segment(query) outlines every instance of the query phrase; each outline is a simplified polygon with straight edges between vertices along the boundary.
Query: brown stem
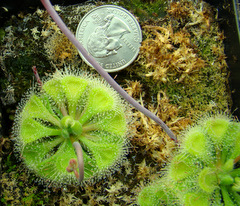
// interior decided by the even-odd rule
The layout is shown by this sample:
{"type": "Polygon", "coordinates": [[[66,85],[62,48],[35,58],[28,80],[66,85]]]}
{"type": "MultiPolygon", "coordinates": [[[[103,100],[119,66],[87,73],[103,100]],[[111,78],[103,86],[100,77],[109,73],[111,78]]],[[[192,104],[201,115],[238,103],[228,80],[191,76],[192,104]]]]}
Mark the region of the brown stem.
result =
{"type": "Polygon", "coordinates": [[[91,124],[83,126],[82,131],[83,133],[86,132],[92,131],[97,129],[98,128],[96,124],[91,124]]]}
{"type": "Polygon", "coordinates": [[[221,150],[218,148],[216,148],[216,159],[217,157],[216,161],[216,165],[219,169],[222,165],[221,154],[221,150]]]}
{"type": "Polygon", "coordinates": [[[236,164],[240,159],[240,155],[234,159],[234,164],[236,164]]]}
{"type": "Polygon", "coordinates": [[[41,89],[42,87],[42,82],[39,76],[36,66],[33,66],[32,69],[34,73],[36,79],[40,87],[41,89]]]}
{"type": "Polygon", "coordinates": [[[59,106],[61,111],[61,113],[64,115],[62,116],[67,116],[68,114],[67,110],[64,103],[63,103],[59,106]]]}
{"type": "Polygon", "coordinates": [[[73,144],[73,146],[75,149],[77,156],[77,160],[79,172],[79,176],[77,172],[78,171],[74,171],[76,177],[78,178],[79,182],[81,182],[84,178],[84,166],[83,155],[82,148],[78,141],[75,141],[73,144]]]}

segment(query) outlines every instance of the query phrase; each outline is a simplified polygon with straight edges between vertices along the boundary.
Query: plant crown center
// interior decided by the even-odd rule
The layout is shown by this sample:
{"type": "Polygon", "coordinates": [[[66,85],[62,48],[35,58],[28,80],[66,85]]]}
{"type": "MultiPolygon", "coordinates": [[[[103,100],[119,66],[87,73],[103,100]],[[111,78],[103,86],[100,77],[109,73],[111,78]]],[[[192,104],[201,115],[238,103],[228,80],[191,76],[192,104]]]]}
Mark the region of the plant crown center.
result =
{"type": "Polygon", "coordinates": [[[68,116],[64,116],[61,120],[62,134],[62,135],[64,138],[68,138],[71,136],[69,135],[74,135],[78,136],[82,134],[82,127],[81,123],[77,120],[74,120],[71,116],[67,115],[68,116]]]}

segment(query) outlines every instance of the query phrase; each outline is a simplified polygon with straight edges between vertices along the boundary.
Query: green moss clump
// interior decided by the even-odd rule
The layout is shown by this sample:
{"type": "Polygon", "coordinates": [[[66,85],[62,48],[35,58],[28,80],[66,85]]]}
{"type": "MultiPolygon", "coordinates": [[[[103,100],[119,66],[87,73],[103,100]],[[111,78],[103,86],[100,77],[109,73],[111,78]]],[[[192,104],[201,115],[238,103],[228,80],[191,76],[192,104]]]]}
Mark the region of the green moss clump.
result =
{"type": "Polygon", "coordinates": [[[129,10],[139,18],[140,18],[141,21],[144,21],[152,19],[156,19],[162,17],[166,15],[166,10],[168,3],[166,0],[147,0],[149,1],[134,0],[130,1],[124,0],[123,1],[119,1],[117,4],[129,10]]]}

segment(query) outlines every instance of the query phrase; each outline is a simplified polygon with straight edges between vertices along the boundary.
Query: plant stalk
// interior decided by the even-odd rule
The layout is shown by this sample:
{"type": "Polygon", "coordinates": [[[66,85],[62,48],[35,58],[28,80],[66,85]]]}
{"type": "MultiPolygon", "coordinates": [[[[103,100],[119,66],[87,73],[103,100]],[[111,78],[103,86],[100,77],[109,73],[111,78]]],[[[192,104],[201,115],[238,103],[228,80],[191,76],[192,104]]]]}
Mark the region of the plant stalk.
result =
{"type": "Polygon", "coordinates": [[[75,149],[77,156],[77,162],[79,171],[79,175],[75,174],[76,178],[78,175],[78,179],[80,183],[84,178],[84,166],[83,155],[82,148],[78,141],[75,141],[73,144],[73,146],[75,149]]]}
{"type": "Polygon", "coordinates": [[[234,159],[234,164],[236,164],[239,160],[240,162],[240,155],[238,156],[234,159]]]}

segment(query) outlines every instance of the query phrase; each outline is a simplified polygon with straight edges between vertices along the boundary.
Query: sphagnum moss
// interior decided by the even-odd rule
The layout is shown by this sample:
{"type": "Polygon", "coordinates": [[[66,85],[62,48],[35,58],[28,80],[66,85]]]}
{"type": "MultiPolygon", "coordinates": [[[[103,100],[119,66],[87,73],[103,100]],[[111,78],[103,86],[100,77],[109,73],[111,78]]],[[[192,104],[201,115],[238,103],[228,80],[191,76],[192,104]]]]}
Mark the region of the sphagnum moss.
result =
{"type": "Polygon", "coordinates": [[[41,88],[32,88],[23,99],[16,113],[13,131],[16,141],[16,149],[19,153],[27,167],[35,173],[39,177],[56,185],[61,184],[76,184],[78,175],[83,177],[80,170],[80,175],[74,165],[77,165],[75,152],[73,146],[78,147],[74,143],[79,143],[82,147],[84,167],[84,176],[86,180],[95,177],[99,177],[108,173],[122,161],[128,149],[126,136],[127,130],[127,121],[125,113],[126,105],[117,94],[103,81],[91,78],[85,74],[71,73],[66,71],[61,73],[57,71],[50,79],[45,80],[42,84],[41,88]],[[74,170],[75,176],[70,172],[74,170]]]}
{"type": "Polygon", "coordinates": [[[223,39],[224,35],[215,21],[214,8],[202,1],[190,1],[183,0],[169,3],[166,17],[157,19],[154,23],[143,22],[142,25],[144,39],[141,46],[138,61],[138,65],[132,68],[132,72],[137,75],[148,88],[152,96],[157,94],[160,91],[164,91],[169,98],[171,103],[179,106],[179,113],[183,116],[195,120],[197,116],[209,111],[216,112],[220,110],[227,111],[231,101],[230,92],[228,86],[228,69],[225,59],[223,39]]]}

